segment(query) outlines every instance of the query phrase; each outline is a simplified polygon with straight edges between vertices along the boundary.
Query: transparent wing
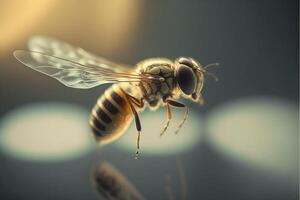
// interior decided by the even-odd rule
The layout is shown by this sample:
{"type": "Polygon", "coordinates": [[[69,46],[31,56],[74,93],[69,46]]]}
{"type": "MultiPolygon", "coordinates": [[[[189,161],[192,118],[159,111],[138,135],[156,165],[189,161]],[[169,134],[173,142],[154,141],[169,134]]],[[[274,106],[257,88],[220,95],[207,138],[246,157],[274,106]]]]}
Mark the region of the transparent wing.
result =
{"type": "Polygon", "coordinates": [[[94,87],[105,83],[128,82],[151,81],[157,79],[150,76],[143,76],[138,74],[132,70],[122,70],[121,68],[117,68],[104,63],[93,64],[89,63],[82,64],[81,62],[74,60],[70,60],[66,58],[62,58],[57,56],[49,55],[39,52],[18,50],[14,52],[14,56],[21,62],[25,65],[33,69],[56,79],[65,85],[69,87],[82,89],[86,89],[94,87]]]}
{"type": "Polygon", "coordinates": [[[123,64],[116,63],[108,60],[104,58],[100,57],[88,52],[81,48],[77,47],[75,47],[65,42],[59,40],[44,36],[37,36],[33,37],[29,40],[28,45],[30,51],[39,52],[49,55],[56,56],[56,57],[65,58],[69,60],[75,61],[84,65],[89,64],[96,65],[107,64],[103,67],[109,67],[113,66],[115,67],[122,68],[122,70],[131,70],[131,66],[123,64]]]}

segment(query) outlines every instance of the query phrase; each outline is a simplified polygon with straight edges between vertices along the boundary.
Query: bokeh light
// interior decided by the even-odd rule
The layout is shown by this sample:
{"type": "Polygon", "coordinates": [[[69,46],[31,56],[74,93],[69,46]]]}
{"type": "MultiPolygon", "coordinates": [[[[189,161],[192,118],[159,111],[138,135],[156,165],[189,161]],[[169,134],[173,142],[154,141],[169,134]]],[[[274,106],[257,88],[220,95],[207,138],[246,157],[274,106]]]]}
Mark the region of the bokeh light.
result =
{"type": "MultiPolygon", "coordinates": [[[[181,130],[177,135],[174,132],[178,126],[183,117],[183,111],[174,109],[173,118],[168,129],[165,134],[161,138],[160,135],[161,131],[162,131],[166,121],[166,112],[165,108],[162,108],[157,111],[153,112],[146,111],[140,115],[140,119],[142,124],[142,130],[140,143],[141,149],[141,153],[147,155],[165,155],[174,154],[187,151],[191,149],[201,141],[202,135],[202,131],[203,127],[201,115],[197,114],[190,110],[189,116],[181,130]]],[[[129,129],[121,139],[117,143],[117,147],[121,148],[127,151],[135,152],[136,148],[136,141],[137,133],[134,120],[129,129]]]]}
{"type": "Polygon", "coordinates": [[[44,103],[42,104],[34,104],[22,107],[12,111],[3,118],[0,125],[0,149],[6,154],[20,159],[44,161],[53,160],[51,161],[69,159],[83,155],[91,151],[94,145],[94,140],[87,124],[88,116],[89,113],[85,110],[77,106],[68,104],[58,103],[44,103]]]}
{"type": "Polygon", "coordinates": [[[248,161],[253,164],[266,167],[273,170],[278,173],[296,177],[297,172],[298,154],[298,107],[290,102],[271,98],[252,98],[250,99],[244,99],[233,101],[216,108],[215,110],[211,112],[208,118],[208,135],[211,143],[222,153],[226,155],[239,160],[248,161]]]}

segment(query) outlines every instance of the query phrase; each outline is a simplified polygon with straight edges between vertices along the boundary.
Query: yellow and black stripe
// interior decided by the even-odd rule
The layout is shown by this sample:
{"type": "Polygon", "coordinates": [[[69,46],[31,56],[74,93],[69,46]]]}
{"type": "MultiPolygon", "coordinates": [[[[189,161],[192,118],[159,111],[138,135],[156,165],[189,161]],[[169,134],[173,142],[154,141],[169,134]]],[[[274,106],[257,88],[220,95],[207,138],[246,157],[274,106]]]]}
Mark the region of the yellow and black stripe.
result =
{"type": "Polygon", "coordinates": [[[109,138],[116,134],[117,128],[115,128],[122,125],[120,124],[115,124],[119,122],[120,115],[128,115],[128,101],[124,92],[118,85],[114,85],[107,90],[106,90],[104,94],[98,99],[97,103],[92,110],[92,114],[89,123],[94,134],[96,139],[100,139],[108,137],[109,138]]]}

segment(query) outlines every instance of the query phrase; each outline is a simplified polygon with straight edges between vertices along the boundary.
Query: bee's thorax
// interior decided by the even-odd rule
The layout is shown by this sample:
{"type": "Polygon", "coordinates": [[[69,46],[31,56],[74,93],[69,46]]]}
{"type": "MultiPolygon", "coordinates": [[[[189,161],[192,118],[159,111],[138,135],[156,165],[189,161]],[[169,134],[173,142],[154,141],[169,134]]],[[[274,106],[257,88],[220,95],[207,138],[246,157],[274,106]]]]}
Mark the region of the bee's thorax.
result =
{"type": "Polygon", "coordinates": [[[138,63],[138,69],[137,67],[138,72],[142,75],[152,76],[157,78],[161,81],[155,81],[151,82],[147,81],[143,81],[139,82],[138,86],[140,90],[142,96],[146,101],[149,104],[150,108],[157,108],[160,104],[161,100],[165,99],[172,95],[174,90],[176,86],[174,79],[174,65],[172,61],[168,59],[162,58],[157,58],[155,59],[148,59],[138,63]]]}

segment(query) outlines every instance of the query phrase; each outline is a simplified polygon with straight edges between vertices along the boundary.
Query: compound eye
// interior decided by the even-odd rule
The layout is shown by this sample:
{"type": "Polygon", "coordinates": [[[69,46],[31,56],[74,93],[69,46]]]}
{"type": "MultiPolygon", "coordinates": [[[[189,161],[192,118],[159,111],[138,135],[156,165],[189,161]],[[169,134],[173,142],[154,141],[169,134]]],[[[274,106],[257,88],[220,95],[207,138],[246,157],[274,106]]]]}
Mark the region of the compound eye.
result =
{"type": "Polygon", "coordinates": [[[195,67],[194,66],[193,64],[189,59],[185,58],[180,58],[179,61],[179,63],[187,66],[191,68],[195,67]]]}
{"type": "Polygon", "coordinates": [[[177,82],[179,86],[183,93],[184,93],[187,95],[188,95],[192,94],[195,90],[196,86],[196,82],[197,80],[193,70],[191,68],[184,65],[180,65],[176,76],[177,82]]]}

